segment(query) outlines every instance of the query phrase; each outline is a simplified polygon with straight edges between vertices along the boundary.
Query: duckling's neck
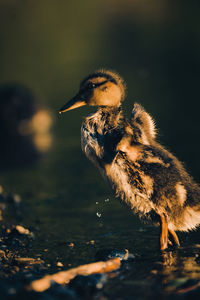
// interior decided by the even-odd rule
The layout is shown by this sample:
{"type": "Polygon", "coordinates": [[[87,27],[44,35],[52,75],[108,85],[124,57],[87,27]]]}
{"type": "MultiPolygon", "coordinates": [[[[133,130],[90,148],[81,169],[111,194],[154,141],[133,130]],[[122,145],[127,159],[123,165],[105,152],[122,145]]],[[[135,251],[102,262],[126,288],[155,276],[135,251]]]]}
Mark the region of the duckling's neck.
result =
{"type": "Polygon", "coordinates": [[[112,160],[115,154],[116,146],[123,134],[123,122],[121,122],[122,118],[122,110],[121,106],[119,107],[99,107],[97,111],[93,114],[85,118],[85,120],[82,125],[81,134],[82,149],[86,154],[88,158],[94,162],[100,167],[105,161],[107,162],[112,160]]]}
{"type": "Polygon", "coordinates": [[[114,129],[115,129],[120,126],[122,118],[122,109],[121,105],[119,106],[103,106],[99,107],[97,111],[93,116],[94,117],[97,128],[97,131],[101,134],[105,134],[105,133],[114,129]]]}

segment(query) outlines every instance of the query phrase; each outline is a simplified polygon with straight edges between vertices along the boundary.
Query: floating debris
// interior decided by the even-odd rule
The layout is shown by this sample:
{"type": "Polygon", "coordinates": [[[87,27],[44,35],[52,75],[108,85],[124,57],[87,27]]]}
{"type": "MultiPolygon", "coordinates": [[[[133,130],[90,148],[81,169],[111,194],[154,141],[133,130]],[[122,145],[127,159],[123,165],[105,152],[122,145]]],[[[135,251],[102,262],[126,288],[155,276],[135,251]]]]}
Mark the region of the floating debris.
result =
{"type": "Polygon", "coordinates": [[[57,262],[57,266],[59,267],[63,267],[64,265],[63,266],[62,262],[57,262]]]}
{"type": "Polygon", "coordinates": [[[99,212],[96,213],[97,217],[99,217],[100,218],[102,214],[99,212]]]}
{"type": "Polygon", "coordinates": [[[88,244],[94,245],[95,243],[95,241],[93,240],[90,241],[85,243],[88,244]]]}
{"type": "Polygon", "coordinates": [[[150,271],[151,274],[156,275],[158,274],[158,270],[154,269],[150,271]]]}
{"type": "Polygon", "coordinates": [[[100,204],[98,203],[100,202],[96,202],[96,205],[100,204]]]}
{"type": "Polygon", "coordinates": [[[74,242],[73,244],[72,242],[68,244],[68,247],[74,247],[74,242]]]}
{"type": "Polygon", "coordinates": [[[44,261],[37,258],[37,259],[26,257],[15,257],[14,260],[16,263],[24,265],[27,265],[40,264],[44,263],[44,261]]]}
{"type": "Polygon", "coordinates": [[[108,197],[106,200],[105,198],[105,202],[109,202],[110,200],[108,197]]]}
{"type": "Polygon", "coordinates": [[[133,259],[134,257],[134,255],[130,253],[129,252],[127,249],[122,250],[110,249],[102,249],[97,252],[95,257],[97,261],[98,260],[107,261],[107,260],[116,258],[120,258],[120,260],[126,260],[133,259]]]}
{"type": "Polygon", "coordinates": [[[15,227],[17,231],[21,234],[25,234],[26,235],[30,234],[30,231],[22,226],[20,225],[16,225],[16,227],[15,227]]]}

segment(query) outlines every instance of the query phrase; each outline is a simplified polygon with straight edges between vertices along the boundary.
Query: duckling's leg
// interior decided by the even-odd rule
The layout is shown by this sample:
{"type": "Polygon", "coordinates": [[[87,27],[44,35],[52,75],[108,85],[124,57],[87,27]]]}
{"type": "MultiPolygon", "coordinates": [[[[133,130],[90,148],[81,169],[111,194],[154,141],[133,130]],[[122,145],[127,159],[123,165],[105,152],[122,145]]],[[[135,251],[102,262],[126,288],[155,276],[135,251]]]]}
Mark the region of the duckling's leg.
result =
{"type": "Polygon", "coordinates": [[[160,235],[160,248],[161,250],[165,250],[167,248],[168,244],[168,226],[166,218],[164,214],[160,214],[160,230],[161,228],[160,235]]]}
{"type": "Polygon", "coordinates": [[[175,245],[180,246],[179,240],[177,234],[174,232],[176,231],[174,231],[170,229],[169,228],[169,232],[171,235],[175,244],[175,245]]]}

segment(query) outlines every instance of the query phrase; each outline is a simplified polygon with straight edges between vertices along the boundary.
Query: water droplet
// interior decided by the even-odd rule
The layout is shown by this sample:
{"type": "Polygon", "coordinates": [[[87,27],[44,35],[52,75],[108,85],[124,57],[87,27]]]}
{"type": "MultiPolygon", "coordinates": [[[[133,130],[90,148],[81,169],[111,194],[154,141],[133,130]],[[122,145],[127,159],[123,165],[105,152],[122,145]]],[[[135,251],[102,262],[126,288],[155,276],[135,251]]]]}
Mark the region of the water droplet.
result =
{"type": "Polygon", "coordinates": [[[96,202],[96,205],[100,203],[98,202],[96,202]]]}
{"type": "Polygon", "coordinates": [[[57,262],[57,266],[59,267],[63,267],[63,266],[62,262],[57,262]]]}
{"type": "Polygon", "coordinates": [[[101,217],[101,213],[99,212],[96,213],[97,217],[101,218],[99,217],[101,217]]]}

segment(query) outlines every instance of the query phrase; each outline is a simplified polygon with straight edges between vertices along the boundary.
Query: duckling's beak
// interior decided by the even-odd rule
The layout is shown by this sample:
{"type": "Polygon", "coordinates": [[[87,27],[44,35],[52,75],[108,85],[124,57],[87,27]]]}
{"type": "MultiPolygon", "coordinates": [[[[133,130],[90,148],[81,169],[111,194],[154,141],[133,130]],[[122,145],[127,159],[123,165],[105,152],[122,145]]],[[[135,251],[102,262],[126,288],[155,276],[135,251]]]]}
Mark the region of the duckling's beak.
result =
{"type": "Polygon", "coordinates": [[[59,114],[60,114],[67,111],[83,106],[87,104],[85,99],[84,99],[83,95],[78,94],[68,102],[59,110],[59,114]]]}

